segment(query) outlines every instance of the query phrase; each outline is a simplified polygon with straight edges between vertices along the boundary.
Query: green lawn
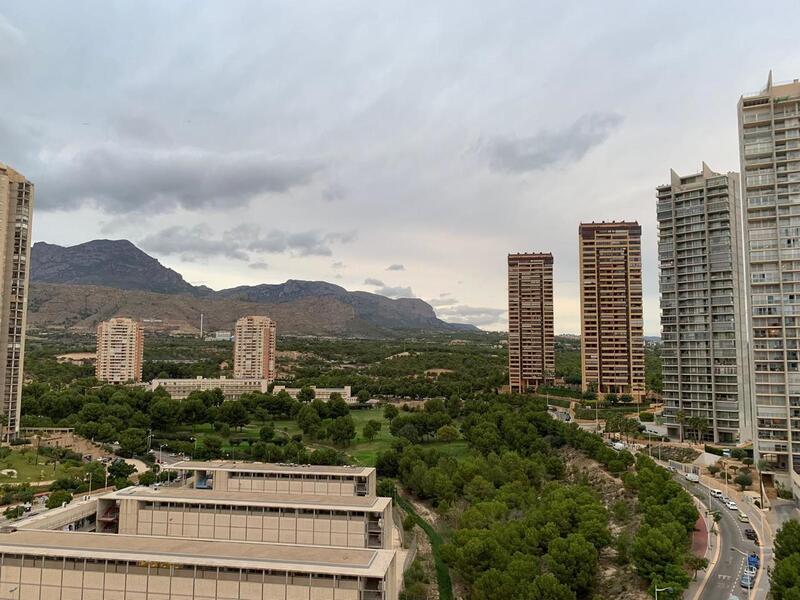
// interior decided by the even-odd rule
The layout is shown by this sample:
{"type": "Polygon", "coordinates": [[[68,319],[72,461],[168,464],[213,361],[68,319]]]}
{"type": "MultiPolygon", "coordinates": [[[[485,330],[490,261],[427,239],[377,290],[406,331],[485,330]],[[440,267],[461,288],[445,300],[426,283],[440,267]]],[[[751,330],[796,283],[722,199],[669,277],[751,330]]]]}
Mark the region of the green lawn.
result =
{"type": "MultiPolygon", "coordinates": [[[[391,448],[393,437],[389,430],[389,423],[383,416],[383,409],[377,407],[363,410],[351,410],[350,414],[356,427],[357,436],[351,445],[345,448],[339,448],[352,457],[354,463],[366,466],[374,466],[378,454],[391,448]],[[364,425],[370,420],[376,420],[382,423],[382,428],[371,442],[364,439],[362,435],[364,425]]],[[[445,454],[458,458],[465,455],[468,451],[467,443],[461,439],[454,442],[431,442],[424,445],[435,447],[445,454]]],[[[295,420],[276,420],[274,424],[276,435],[284,435],[288,438],[301,432],[295,420]]],[[[252,423],[239,432],[232,432],[232,438],[254,441],[258,439],[262,423],[252,423]]],[[[213,427],[210,423],[195,427],[194,432],[200,436],[213,433],[213,427]]],[[[313,448],[334,447],[325,442],[305,440],[306,445],[313,448]]],[[[230,440],[226,440],[222,447],[226,451],[231,452],[230,440]]]]}
{"type": "Polygon", "coordinates": [[[36,452],[32,449],[13,449],[8,456],[0,460],[0,470],[13,469],[17,471],[17,477],[0,475],[0,484],[27,483],[35,484],[39,481],[46,481],[53,480],[66,475],[64,467],[60,464],[54,469],[54,463],[46,460],[41,454],[36,465],[36,452]]]}

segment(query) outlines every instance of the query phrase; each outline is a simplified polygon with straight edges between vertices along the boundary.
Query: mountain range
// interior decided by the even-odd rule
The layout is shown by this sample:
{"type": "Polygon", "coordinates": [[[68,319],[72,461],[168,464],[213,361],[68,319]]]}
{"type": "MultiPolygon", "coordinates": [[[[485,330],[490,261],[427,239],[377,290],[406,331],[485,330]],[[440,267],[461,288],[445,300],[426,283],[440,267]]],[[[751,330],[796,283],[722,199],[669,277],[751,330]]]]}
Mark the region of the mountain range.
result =
{"type": "Polygon", "coordinates": [[[474,326],[448,323],[437,318],[432,307],[422,300],[414,298],[393,299],[369,292],[354,291],[323,281],[288,280],[284,283],[243,286],[216,291],[205,286],[193,286],[177,272],[166,267],[127,240],[95,240],[69,247],[41,242],[34,244],[31,253],[30,276],[29,323],[36,326],[64,326],[76,329],[91,329],[100,321],[116,315],[124,315],[143,320],[146,328],[168,331],[195,332],[199,326],[201,312],[207,329],[231,329],[236,319],[247,314],[266,314],[276,319],[280,333],[306,335],[374,336],[405,330],[447,331],[476,330],[474,326]]]}

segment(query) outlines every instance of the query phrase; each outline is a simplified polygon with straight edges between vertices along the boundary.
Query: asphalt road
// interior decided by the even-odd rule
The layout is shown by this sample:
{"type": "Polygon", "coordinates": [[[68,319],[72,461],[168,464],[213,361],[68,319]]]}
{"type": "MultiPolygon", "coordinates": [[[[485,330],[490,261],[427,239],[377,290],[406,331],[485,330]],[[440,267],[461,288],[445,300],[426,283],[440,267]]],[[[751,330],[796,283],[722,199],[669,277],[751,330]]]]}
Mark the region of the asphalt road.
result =
{"type": "MultiPolygon", "coordinates": [[[[711,534],[711,547],[721,545],[718,562],[712,571],[702,595],[703,600],[729,600],[733,595],[742,600],[748,599],[748,589],[740,586],[740,579],[743,574],[746,560],[743,556],[730,548],[735,548],[747,554],[763,551],[760,575],[750,597],[754,600],[766,600],[770,583],[766,573],[761,573],[771,561],[771,549],[764,547],[760,548],[752,541],[747,539],[744,534],[745,528],[751,528],[757,531],[762,542],[765,538],[757,518],[756,510],[748,506],[739,506],[756,523],[741,523],[737,517],[738,511],[729,510],[719,499],[710,497],[710,510],[719,512],[722,516],[721,520],[713,526],[718,535],[711,534]]],[[[709,502],[709,488],[702,484],[689,482],[681,475],[676,475],[676,480],[691,493],[708,506],[709,502]]]]}

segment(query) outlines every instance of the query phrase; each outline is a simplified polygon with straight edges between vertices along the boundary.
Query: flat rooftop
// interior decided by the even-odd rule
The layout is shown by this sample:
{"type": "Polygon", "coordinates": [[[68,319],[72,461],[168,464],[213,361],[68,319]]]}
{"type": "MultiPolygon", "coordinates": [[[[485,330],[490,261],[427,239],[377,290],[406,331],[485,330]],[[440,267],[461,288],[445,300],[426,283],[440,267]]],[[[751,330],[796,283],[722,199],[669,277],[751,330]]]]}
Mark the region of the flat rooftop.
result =
{"type": "Polygon", "coordinates": [[[316,509],[382,511],[392,502],[390,497],[293,495],[287,494],[208,490],[183,487],[163,487],[159,489],[139,486],[126,488],[101,497],[105,499],[128,499],[205,504],[226,504],[238,506],[267,506],[316,509]]]}
{"type": "Polygon", "coordinates": [[[352,475],[367,476],[376,470],[372,467],[350,466],[300,465],[252,462],[220,461],[189,461],[180,461],[171,465],[163,465],[162,469],[175,470],[186,470],[195,471],[199,470],[212,471],[245,472],[261,472],[295,474],[330,475],[352,475]]]}
{"type": "Polygon", "coordinates": [[[202,565],[234,568],[286,570],[313,573],[384,577],[394,556],[394,551],[368,549],[219,541],[111,534],[27,530],[0,534],[0,553],[22,553],[40,556],[84,558],[156,562],[189,565],[202,565]]]}

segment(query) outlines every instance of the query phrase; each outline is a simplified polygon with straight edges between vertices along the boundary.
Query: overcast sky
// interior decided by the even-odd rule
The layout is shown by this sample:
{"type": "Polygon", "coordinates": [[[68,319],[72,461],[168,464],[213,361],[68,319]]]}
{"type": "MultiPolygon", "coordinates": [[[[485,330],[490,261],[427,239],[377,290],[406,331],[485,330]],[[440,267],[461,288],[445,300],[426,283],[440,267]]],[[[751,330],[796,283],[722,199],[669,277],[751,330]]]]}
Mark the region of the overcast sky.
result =
{"type": "Polygon", "coordinates": [[[670,167],[682,174],[698,171],[704,159],[716,171],[738,170],[736,103],[742,93],[761,89],[771,68],[777,81],[800,77],[800,3],[775,1],[764,7],[752,2],[618,2],[392,1],[80,1],[0,1],[0,159],[21,171],[37,185],[34,239],[68,246],[97,238],[128,238],[193,283],[219,287],[310,278],[393,296],[415,296],[431,302],[443,319],[505,329],[507,252],[552,251],[555,259],[556,332],[580,332],[576,230],[580,221],[636,219],[643,225],[646,334],[659,334],[654,186],[668,181],[670,167]]]}

